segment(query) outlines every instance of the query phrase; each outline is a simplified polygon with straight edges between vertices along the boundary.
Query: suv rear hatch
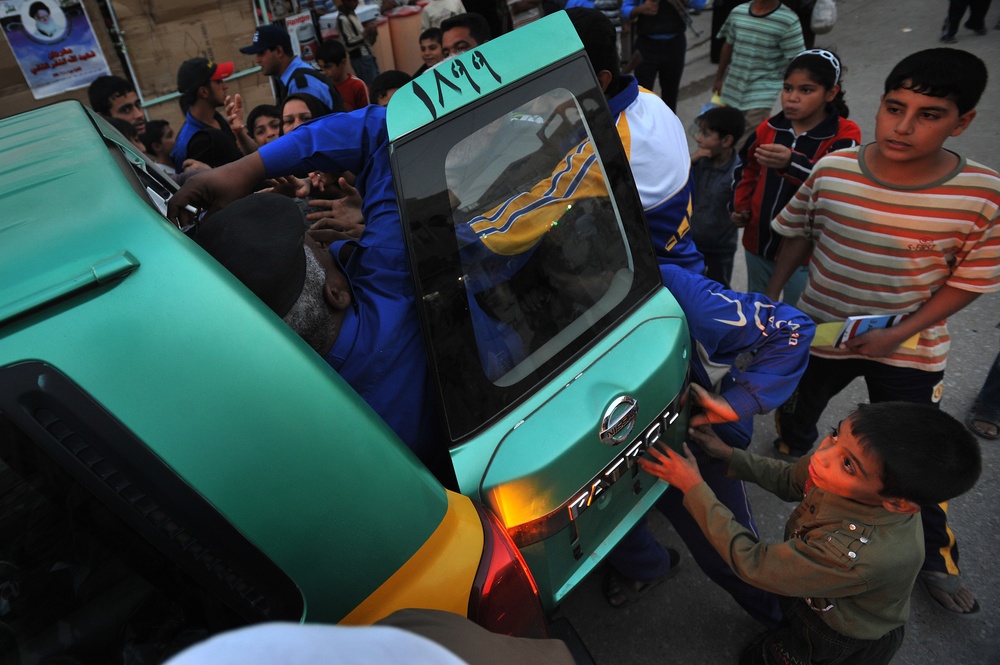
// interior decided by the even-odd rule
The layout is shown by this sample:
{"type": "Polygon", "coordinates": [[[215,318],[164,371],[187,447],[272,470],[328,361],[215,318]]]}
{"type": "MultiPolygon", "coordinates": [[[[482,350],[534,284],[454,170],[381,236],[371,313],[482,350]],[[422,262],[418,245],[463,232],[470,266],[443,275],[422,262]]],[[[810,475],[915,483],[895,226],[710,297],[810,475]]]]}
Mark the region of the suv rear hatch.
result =
{"type": "Polygon", "coordinates": [[[445,62],[395,93],[388,111],[394,177],[414,273],[422,322],[461,492],[485,502],[498,514],[530,565],[547,608],[553,608],[635,524],[666,487],[638,469],[635,460],[654,441],[679,446],[687,425],[684,403],[690,340],[683,312],[662,284],[635,185],[603,95],[571,22],[560,12],[445,62]]]}

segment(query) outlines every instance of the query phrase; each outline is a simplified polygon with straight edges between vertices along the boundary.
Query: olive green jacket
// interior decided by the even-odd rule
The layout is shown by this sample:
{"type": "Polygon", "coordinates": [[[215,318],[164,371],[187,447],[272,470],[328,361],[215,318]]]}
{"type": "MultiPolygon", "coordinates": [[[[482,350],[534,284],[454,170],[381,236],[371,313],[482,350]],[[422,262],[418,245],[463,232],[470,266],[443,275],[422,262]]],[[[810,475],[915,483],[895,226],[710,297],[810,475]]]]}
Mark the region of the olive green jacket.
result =
{"type": "Polygon", "coordinates": [[[805,599],[830,628],[849,637],[874,640],[908,621],[910,594],[925,555],[920,514],[898,514],[877,506],[865,505],[811,486],[807,489],[809,456],[792,464],[736,450],[729,467],[729,475],[754,482],[785,501],[800,501],[786,524],[784,543],[768,544],[737,523],[704,482],[688,491],[683,502],[714,546],[740,578],[753,585],[776,594],[805,599]]]}

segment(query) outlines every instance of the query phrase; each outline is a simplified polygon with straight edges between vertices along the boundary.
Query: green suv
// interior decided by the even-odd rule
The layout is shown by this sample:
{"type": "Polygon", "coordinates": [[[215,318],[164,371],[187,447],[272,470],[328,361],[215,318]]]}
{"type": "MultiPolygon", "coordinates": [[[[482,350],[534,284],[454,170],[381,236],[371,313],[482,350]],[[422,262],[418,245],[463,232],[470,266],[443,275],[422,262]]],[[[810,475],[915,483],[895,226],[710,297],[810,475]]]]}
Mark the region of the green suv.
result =
{"type": "Polygon", "coordinates": [[[666,488],[634,464],[650,444],[680,445],[684,430],[689,334],[682,310],[662,284],[627,161],[592,70],[569,20],[561,12],[450,60],[397,92],[387,112],[393,167],[427,350],[458,487],[443,488],[351,388],[256,297],[163,216],[174,185],[107,124],[75,102],[58,104],[0,120],[0,501],[0,651],[26,662],[62,654],[86,662],[155,662],[191,642],[232,626],[264,620],[370,623],[402,607],[435,607],[465,615],[499,633],[544,635],[546,615],[593,569],[666,488]],[[521,224],[523,235],[492,233],[510,223],[521,224]],[[573,180],[581,155],[588,164],[588,178],[573,180]]]}

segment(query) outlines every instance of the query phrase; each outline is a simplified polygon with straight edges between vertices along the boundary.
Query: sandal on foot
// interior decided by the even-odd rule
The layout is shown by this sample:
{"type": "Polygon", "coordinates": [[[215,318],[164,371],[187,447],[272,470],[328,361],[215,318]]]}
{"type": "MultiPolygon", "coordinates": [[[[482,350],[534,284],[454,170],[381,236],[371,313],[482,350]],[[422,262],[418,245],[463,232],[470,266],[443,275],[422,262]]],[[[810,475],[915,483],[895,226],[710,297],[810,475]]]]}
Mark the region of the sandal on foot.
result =
{"type": "Polygon", "coordinates": [[[956,611],[949,608],[940,598],[942,594],[953,598],[963,587],[961,575],[944,575],[931,571],[920,571],[918,578],[933,601],[934,606],[942,611],[947,613],[951,616],[961,618],[974,618],[980,611],[978,600],[974,600],[972,608],[967,612],[956,611]]]}
{"type": "Polygon", "coordinates": [[[678,570],[680,559],[680,553],[671,548],[666,548],[670,558],[670,569],[660,577],[645,581],[635,580],[630,579],[620,574],[609,565],[605,572],[605,576],[602,582],[602,592],[608,604],[615,608],[621,608],[634,602],[651,589],[674,576],[678,570]]]}
{"type": "Polygon", "coordinates": [[[972,406],[966,416],[965,423],[968,428],[975,434],[983,439],[992,440],[1000,439],[1000,424],[994,421],[998,419],[981,416],[976,408],[972,406]]]}

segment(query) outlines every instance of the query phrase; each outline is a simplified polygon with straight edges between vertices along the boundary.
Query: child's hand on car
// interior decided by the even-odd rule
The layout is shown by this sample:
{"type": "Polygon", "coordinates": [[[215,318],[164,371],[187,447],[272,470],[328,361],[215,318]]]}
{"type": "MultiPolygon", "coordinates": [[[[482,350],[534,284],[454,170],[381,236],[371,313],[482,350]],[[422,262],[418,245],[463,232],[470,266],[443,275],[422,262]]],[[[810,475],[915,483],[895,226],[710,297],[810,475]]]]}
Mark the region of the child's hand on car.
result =
{"type": "Polygon", "coordinates": [[[651,474],[669,483],[683,493],[703,481],[696,460],[686,443],[683,446],[684,455],[667,448],[662,451],[654,447],[648,449],[647,453],[652,459],[641,457],[637,461],[641,468],[651,474]]]}

